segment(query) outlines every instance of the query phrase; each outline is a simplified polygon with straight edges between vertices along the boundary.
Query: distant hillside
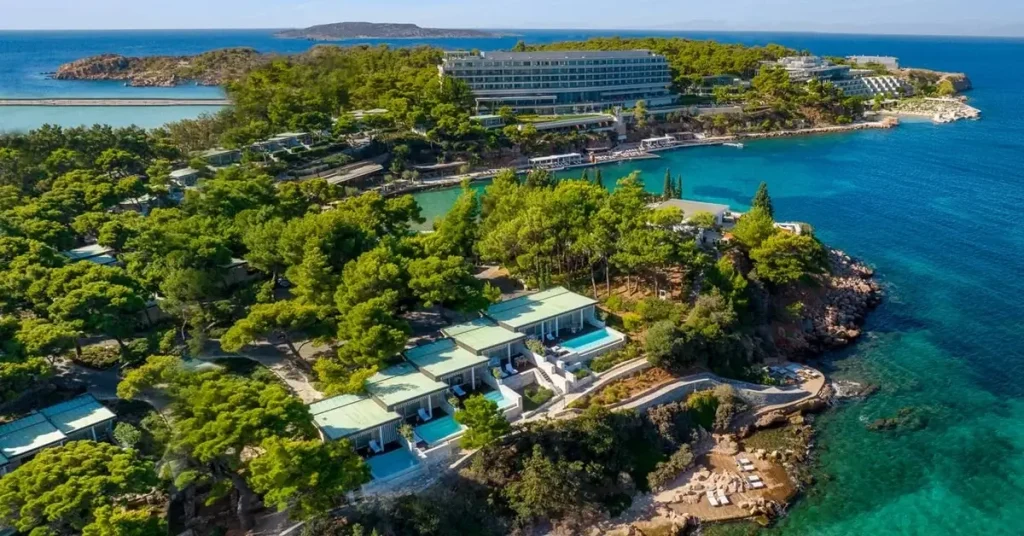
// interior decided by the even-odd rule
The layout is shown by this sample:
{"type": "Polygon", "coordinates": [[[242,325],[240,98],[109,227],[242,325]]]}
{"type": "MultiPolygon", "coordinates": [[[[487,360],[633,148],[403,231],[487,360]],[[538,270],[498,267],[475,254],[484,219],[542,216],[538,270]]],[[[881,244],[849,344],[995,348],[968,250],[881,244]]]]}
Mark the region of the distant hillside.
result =
{"type": "Polygon", "coordinates": [[[287,30],[278,33],[274,36],[282,38],[320,40],[333,40],[371,38],[385,38],[389,39],[412,38],[464,38],[499,37],[508,34],[502,34],[478,30],[422,28],[414,24],[353,22],[342,22],[340,23],[318,25],[303,29],[287,30]]]}

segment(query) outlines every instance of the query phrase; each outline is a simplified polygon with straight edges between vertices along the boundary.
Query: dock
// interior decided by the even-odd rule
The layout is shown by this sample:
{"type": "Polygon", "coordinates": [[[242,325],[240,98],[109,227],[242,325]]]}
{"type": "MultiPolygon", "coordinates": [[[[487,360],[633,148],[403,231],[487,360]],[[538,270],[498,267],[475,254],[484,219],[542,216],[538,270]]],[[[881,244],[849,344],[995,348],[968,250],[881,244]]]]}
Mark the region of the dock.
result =
{"type": "Polygon", "coordinates": [[[0,98],[0,106],[14,107],[27,106],[71,107],[94,106],[148,107],[155,106],[227,106],[233,104],[227,99],[159,98],[27,98],[0,98]]]}

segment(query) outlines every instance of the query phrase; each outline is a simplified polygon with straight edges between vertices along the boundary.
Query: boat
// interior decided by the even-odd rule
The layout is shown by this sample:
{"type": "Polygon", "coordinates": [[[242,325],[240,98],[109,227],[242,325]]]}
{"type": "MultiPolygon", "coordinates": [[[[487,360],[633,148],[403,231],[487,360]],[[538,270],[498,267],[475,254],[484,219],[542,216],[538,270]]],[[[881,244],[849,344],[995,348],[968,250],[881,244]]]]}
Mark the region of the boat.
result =
{"type": "Polygon", "coordinates": [[[724,146],[737,148],[741,149],[744,148],[744,144],[737,142],[727,142],[722,144],[724,146]]]}

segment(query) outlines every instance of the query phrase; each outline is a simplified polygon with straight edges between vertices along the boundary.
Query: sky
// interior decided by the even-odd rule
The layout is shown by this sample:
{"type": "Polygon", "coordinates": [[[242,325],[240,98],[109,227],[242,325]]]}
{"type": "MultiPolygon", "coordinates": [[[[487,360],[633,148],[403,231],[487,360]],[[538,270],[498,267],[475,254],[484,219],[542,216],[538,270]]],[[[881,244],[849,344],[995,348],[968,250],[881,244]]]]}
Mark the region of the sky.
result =
{"type": "Polygon", "coordinates": [[[907,34],[1024,36],[1024,0],[629,0],[423,0],[0,0],[0,30],[76,29],[293,28],[340,21],[403,22],[442,28],[724,30],[747,30],[907,34]]]}

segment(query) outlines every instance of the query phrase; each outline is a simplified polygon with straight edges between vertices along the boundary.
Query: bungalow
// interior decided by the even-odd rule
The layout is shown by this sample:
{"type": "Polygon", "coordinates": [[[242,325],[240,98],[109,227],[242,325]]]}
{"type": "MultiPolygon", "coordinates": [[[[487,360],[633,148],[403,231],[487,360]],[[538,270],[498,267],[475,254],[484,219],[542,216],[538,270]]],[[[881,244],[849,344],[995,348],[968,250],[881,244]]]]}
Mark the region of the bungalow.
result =
{"type": "Polygon", "coordinates": [[[223,167],[240,162],[242,157],[241,151],[234,149],[220,149],[218,148],[205,151],[199,154],[200,158],[206,161],[209,165],[217,167],[223,167]]]}
{"type": "Polygon", "coordinates": [[[367,448],[371,441],[376,441],[378,445],[386,445],[398,440],[398,426],[402,419],[397,413],[387,410],[372,398],[355,395],[341,395],[311,404],[310,409],[314,422],[321,432],[322,438],[326,441],[334,441],[347,438],[356,449],[367,448]]]}
{"type": "Polygon", "coordinates": [[[581,329],[588,320],[595,320],[595,312],[596,300],[569,291],[561,286],[499,303],[488,308],[486,315],[502,327],[508,330],[540,338],[550,335],[556,337],[563,331],[581,329]]]}
{"type": "Polygon", "coordinates": [[[500,115],[490,114],[483,114],[481,115],[475,115],[470,117],[470,120],[479,124],[486,129],[493,129],[505,127],[504,119],[500,115]]]}
{"type": "Polygon", "coordinates": [[[410,349],[405,352],[406,359],[411,363],[424,375],[434,381],[440,382],[450,386],[460,386],[465,385],[470,389],[475,389],[479,378],[481,382],[487,372],[488,357],[479,355],[459,346],[453,339],[444,339],[410,349]]]}
{"type": "Polygon", "coordinates": [[[200,172],[190,167],[175,170],[170,173],[170,180],[171,186],[179,189],[183,189],[194,186],[200,177],[200,172]]]}
{"type": "Polygon", "coordinates": [[[97,441],[109,434],[116,415],[100,403],[89,393],[65,402],[42,409],[23,418],[0,426],[0,475],[4,475],[30,459],[43,449],[61,445],[68,441],[87,439],[97,441]]]}
{"type": "Polygon", "coordinates": [[[522,354],[523,344],[528,335],[506,328],[487,318],[480,318],[469,322],[441,329],[442,333],[451,338],[461,347],[477,355],[485,357],[492,361],[499,363],[503,359],[510,359],[509,363],[518,354],[522,354]]]}
{"type": "Polygon", "coordinates": [[[113,249],[97,244],[92,244],[83,247],[61,252],[62,255],[68,258],[73,262],[87,261],[96,264],[105,266],[116,265],[119,261],[113,256],[113,249]]]}
{"type": "Polygon", "coordinates": [[[367,381],[367,391],[385,410],[395,412],[404,418],[413,418],[420,415],[422,409],[427,417],[432,418],[434,409],[442,406],[446,398],[441,394],[449,388],[448,384],[437,381],[421,373],[411,363],[400,363],[376,374],[367,381]]]}
{"type": "Polygon", "coordinates": [[[671,207],[680,209],[683,212],[684,218],[689,218],[700,212],[706,212],[710,213],[714,216],[715,222],[719,225],[723,225],[724,221],[730,210],[729,206],[720,204],[702,202],[680,199],[671,199],[658,203],[653,207],[658,209],[671,207]]]}

